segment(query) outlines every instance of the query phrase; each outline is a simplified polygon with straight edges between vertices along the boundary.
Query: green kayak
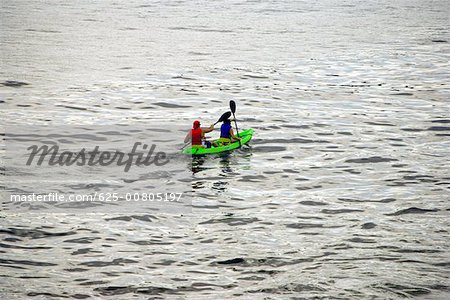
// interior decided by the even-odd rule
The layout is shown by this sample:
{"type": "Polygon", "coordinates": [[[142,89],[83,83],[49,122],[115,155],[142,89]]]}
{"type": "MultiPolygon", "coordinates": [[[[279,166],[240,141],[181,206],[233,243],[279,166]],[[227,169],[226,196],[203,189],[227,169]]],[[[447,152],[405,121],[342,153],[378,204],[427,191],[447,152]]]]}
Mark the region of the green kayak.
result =
{"type": "Polygon", "coordinates": [[[229,144],[224,146],[216,147],[212,146],[211,148],[193,148],[189,147],[185,148],[182,152],[185,154],[192,155],[199,155],[212,154],[219,153],[236,149],[243,145],[247,144],[251,139],[254,131],[253,129],[249,129],[238,133],[240,134],[237,135],[242,138],[240,142],[238,141],[229,144]]]}

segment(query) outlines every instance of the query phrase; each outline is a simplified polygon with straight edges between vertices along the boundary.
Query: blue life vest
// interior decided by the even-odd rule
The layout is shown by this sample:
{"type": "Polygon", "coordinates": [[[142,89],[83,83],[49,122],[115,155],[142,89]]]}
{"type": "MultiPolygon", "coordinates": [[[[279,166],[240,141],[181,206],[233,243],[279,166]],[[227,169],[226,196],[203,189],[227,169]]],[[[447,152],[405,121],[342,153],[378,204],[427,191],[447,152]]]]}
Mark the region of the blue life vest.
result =
{"type": "Polygon", "coordinates": [[[231,138],[230,133],[230,129],[232,128],[231,124],[227,124],[225,123],[221,125],[221,132],[220,137],[222,138],[226,138],[230,139],[231,138]]]}

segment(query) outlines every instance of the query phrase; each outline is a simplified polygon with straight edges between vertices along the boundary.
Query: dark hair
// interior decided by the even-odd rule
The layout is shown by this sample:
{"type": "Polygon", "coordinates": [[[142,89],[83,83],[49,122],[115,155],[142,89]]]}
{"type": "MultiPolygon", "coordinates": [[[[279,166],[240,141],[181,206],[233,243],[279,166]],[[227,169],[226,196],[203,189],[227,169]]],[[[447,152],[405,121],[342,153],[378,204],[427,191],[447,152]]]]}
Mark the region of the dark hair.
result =
{"type": "Polygon", "coordinates": [[[225,124],[230,124],[231,122],[231,120],[230,119],[226,119],[222,122],[225,124]]]}

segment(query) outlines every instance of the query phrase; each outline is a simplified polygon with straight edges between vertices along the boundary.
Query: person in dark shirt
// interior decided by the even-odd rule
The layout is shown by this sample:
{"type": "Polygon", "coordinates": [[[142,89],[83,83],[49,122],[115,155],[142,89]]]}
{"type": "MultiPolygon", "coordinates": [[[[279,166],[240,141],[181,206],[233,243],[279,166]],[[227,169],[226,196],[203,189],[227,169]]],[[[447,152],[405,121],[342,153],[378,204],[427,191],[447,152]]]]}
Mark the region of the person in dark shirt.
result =
{"type": "Polygon", "coordinates": [[[240,138],[235,135],[231,124],[231,120],[230,119],[226,119],[221,126],[221,129],[220,138],[212,143],[214,147],[223,146],[235,141],[240,140],[240,138]]]}

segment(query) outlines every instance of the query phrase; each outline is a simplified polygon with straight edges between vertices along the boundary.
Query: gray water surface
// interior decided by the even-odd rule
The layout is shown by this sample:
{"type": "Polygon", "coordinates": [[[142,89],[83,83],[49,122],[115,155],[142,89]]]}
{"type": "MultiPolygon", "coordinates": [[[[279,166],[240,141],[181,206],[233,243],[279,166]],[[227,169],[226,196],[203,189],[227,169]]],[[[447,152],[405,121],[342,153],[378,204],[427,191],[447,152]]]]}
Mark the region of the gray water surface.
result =
{"type": "MultiPolygon", "coordinates": [[[[6,299],[55,299],[62,298],[133,299],[392,299],[405,298],[446,299],[450,296],[449,186],[450,115],[449,110],[449,1],[240,1],[23,1],[2,0],[0,4],[1,39],[0,102],[2,125],[102,126],[121,124],[130,129],[160,120],[189,127],[195,118],[207,126],[228,109],[228,100],[236,100],[238,127],[256,129],[251,145],[227,155],[182,161],[181,166],[192,173],[192,202],[189,213],[167,213],[75,214],[1,212],[0,245],[0,296],[6,299]]],[[[131,183],[120,173],[108,174],[116,183],[101,187],[130,192],[146,185],[151,172],[131,183]]],[[[65,193],[92,193],[100,186],[86,182],[57,186],[58,191],[65,193]]],[[[100,137],[114,145],[121,136],[112,134],[100,137]]],[[[5,192],[17,192],[17,184],[5,184],[5,192]]],[[[41,187],[38,181],[25,192],[41,187]]],[[[13,170],[15,178],[21,178],[20,170],[13,170]]],[[[95,134],[87,131],[72,134],[95,134]]]]}

